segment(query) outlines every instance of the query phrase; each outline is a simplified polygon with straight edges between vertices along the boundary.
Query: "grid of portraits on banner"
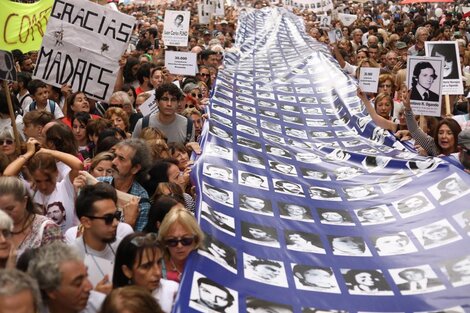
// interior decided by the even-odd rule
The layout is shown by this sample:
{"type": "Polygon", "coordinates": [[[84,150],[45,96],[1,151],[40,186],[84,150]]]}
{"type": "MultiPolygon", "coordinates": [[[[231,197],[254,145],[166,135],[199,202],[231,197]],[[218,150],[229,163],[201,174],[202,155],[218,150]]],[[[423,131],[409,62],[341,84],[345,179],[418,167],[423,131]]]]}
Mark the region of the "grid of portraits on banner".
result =
{"type": "Polygon", "coordinates": [[[353,312],[464,312],[470,303],[470,205],[470,177],[439,158],[423,158],[409,151],[386,131],[375,126],[356,96],[356,83],[341,71],[326,47],[305,34],[301,21],[284,9],[258,10],[242,16],[239,22],[237,44],[239,52],[225,55],[224,69],[220,71],[211,100],[210,118],[205,126],[202,142],[204,152],[193,168],[193,178],[198,188],[198,220],[206,235],[204,248],[194,253],[188,262],[175,312],[314,312],[318,311],[353,312]]]}

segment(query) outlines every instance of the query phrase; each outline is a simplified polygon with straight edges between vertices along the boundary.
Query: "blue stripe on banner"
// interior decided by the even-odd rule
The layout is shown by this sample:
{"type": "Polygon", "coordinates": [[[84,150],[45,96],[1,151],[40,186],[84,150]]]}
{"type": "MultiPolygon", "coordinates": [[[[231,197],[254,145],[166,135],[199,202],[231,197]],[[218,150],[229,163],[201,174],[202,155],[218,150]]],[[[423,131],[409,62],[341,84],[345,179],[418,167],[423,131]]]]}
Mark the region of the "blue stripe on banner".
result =
{"type": "Polygon", "coordinates": [[[211,100],[209,125],[205,125],[203,137],[203,154],[193,168],[193,180],[197,182],[198,198],[197,218],[207,236],[204,249],[193,253],[188,261],[174,312],[314,312],[319,311],[352,312],[395,312],[468,311],[470,288],[470,205],[470,177],[453,165],[439,158],[423,158],[407,150],[389,133],[377,127],[370,119],[356,95],[356,82],[342,72],[326,47],[305,34],[301,20],[283,9],[263,9],[241,16],[237,39],[238,52],[227,55],[211,100]]]}

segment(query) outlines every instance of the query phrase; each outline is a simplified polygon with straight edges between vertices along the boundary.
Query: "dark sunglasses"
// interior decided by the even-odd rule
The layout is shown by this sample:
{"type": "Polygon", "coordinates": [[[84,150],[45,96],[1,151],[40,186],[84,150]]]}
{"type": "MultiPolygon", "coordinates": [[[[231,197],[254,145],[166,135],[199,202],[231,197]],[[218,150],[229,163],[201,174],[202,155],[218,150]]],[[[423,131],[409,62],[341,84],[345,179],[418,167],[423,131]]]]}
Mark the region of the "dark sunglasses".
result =
{"type": "Polygon", "coordinates": [[[11,145],[15,142],[11,139],[2,139],[4,140],[0,140],[0,145],[5,145],[3,144],[11,145]]]}
{"type": "Polygon", "coordinates": [[[122,216],[122,212],[120,211],[116,211],[115,213],[111,214],[107,214],[103,216],[100,217],[96,216],[84,216],[91,219],[97,219],[104,220],[104,221],[106,225],[110,225],[113,223],[114,219],[118,219],[116,220],[120,221],[122,216]]]}
{"type": "Polygon", "coordinates": [[[198,93],[199,94],[193,93],[191,93],[191,96],[195,98],[198,97],[196,98],[200,99],[204,96],[202,94],[198,93]]]}
{"type": "Polygon", "coordinates": [[[145,245],[158,245],[157,239],[158,237],[159,236],[155,233],[147,233],[149,234],[141,235],[137,236],[130,241],[130,243],[137,247],[141,247],[145,245]]]}
{"type": "Polygon", "coordinates": [[[197,236],[192,236],[188,237],[182,237],[178,238],[166,239],[165,242],[166,246],[171,247],[176,247],[180,243],[184,246],[188,246],[192,244],[196,240],[197,236]]]}
{"type": "Polygon", "coordinates": [[[211,74],[203,73],[198,74],[204,77],[209,77],[210,75],[211,74]]]}

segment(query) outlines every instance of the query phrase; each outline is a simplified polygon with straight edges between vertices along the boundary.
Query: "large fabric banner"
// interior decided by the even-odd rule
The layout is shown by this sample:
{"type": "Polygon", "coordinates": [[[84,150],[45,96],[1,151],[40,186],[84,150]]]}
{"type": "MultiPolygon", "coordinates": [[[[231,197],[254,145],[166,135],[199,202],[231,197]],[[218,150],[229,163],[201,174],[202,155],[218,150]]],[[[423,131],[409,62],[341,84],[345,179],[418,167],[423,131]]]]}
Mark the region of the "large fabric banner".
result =
{"type": "Polygon", "coordinates": [[[238,52],[225,56],[224,69],[219,72],[210,107],[210,118],[203,132],[203,154],[193,168],[193,178],[198,188],[198,205],[197,216],[206,235],[204,249],[193,253],[188,261],[174,312],[250,312],[303,313],[323,311],[336,312],[467,312],[470,302],[470,205],[470,176],[443,159],[421,157],[408,150],[391,135],[373,123],[356,95],[356,82],[341,71],[325,45],[316,42],[303,31],[302,21],[286,10],[265,8],[241,17],[237,37],[238,52]]]}
{"type": "Polygon", "coordinates": [[[127,47],[135,21],[134,17],[112,10],[85,0],[56,0],[53,7],[41,48],[38,54],[37,65],[33,76],[59,88],[64,84],[71,84],[74,91],[82,91],[92,98],[99,100],[107,100],[112,94],[118,68],[118,60],[127,47]]]}
{"type": "Polygon", "coordinates": [[[24,53],[35,50],[39,50],[44,35],[46,31],[46,27],[54,1],[55,0],[40,0],[34,3],[22,3],[7,1],[3,1],[2,8],[0,11],[0,40],[0,46],[2,50],[11,51],[15,49],[19,49],[24,53]]]}

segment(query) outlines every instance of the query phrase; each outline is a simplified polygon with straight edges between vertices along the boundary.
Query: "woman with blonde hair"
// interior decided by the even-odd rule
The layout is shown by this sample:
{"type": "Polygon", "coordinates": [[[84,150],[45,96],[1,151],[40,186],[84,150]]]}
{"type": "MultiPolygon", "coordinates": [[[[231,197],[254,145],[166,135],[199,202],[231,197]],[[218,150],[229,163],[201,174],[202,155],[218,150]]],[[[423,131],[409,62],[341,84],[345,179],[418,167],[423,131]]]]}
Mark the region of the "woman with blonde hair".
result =
{"type": "Polygon", "coordinates": [[[162,278],[180,282],[185,266],[186,261],[191,252],[202,247],[204,240],[204,235],[193,215],[181,205],[171,209],[169,213],[164,218],[162,223],[159,228],[158,239],[163,250],[162,269],[162,278]]]}
{"type": "Polygon", "coordinates": [[[114,170],[112,166],[112,162],[114,158],[115,157],[113,153],[109,152],[101,152],[92,159],[90,165],[89,172],[92,176],[97,177],[112,176],[114,170]]]}
{"type": "Polygon", "coordinates": [[[111,107],[106,111],[105,116],[106,119],[110,120],[115,128],[118,128],[126,132],[127,138],[131,138],[131,134],[128,133],[129,127],[129,116],[126,111],[125,112],[122,108],[116,107],[111,107]]]}
{"type": "Polygon", "coordinates": [[[169,158],[170,154],[167,143],[167,138],[163,132],[156,128],[148,127],[143,129],[138,138],[144,139],[151,151],[152,157],[154,161],[169,158]]]}

